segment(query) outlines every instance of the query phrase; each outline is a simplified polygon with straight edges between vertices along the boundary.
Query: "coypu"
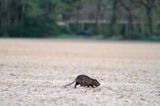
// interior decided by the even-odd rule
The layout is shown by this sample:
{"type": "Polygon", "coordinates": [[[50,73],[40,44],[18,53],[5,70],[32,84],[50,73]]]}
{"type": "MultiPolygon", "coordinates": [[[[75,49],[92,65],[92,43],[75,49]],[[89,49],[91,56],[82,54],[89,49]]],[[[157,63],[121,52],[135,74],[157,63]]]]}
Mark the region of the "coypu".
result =
{"type": "Polygon", "coordinates": [[[94,88],[95,87],[101,86],[100,85],[100,83],[95,79],[93,79],[89,77],[86,75],[78,75],[80,76],[76,76],[78,77],[71,83],[64,86],[64,87],[72,85],[74,82],[75,84],[75,89],[76,87],[76,86],[80,84],[80,86],[86,87],[84,86],[90,87],[90,86],[94,88]]]}

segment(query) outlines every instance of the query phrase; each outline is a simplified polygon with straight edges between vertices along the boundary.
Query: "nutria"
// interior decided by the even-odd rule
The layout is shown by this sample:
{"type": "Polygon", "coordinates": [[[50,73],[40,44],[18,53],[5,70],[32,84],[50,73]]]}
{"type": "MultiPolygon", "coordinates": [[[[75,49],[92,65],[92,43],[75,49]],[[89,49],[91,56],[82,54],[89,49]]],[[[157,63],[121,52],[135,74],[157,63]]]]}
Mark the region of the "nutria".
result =
{"type": "Polygon", "coordinates": [[[90,86],[94,88],[95,87],[101,86],[100,85],[100,83],[95,79],[93,79],[89,77],[86,75],[78,75],[80,76],[76,76],[78,77],[71,83],[64,86],[64,87],[69,86],[75,82],[75,89],[76,87],[76,86],[80,84],[80,86],[86,87],[84,86],[90,87],[90,86]]]}

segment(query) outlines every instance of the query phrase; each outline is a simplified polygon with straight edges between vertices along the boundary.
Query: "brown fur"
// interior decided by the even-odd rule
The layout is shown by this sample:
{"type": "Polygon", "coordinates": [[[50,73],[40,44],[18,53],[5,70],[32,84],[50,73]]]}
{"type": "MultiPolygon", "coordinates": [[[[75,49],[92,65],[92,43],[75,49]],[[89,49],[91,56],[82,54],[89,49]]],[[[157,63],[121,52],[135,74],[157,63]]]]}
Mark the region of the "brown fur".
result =
{"type": "Polygon", "coordinates": [[[95,87],[100,86],[100,83],[95,79],[93,79],[89,77],[86,75],[78,75],[80,76],[76,76],[78,77],[71,83],[67,85],[64,85],[66,86],[64,87],[69,86],[75,82],[75,89],[76,87],[76,86],[80,84],[80,86],[86,87],[84,86],[90,87],[90,86],[94,88],[95,87]]]}

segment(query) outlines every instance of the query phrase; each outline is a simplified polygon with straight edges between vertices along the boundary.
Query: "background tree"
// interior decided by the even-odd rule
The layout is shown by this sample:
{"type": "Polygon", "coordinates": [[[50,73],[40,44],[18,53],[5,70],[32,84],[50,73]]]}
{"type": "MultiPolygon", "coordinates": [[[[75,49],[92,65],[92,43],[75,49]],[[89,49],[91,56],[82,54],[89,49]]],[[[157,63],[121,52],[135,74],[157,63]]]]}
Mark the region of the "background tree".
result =
{"type": "Polygon", "coordinates": [[[116,29],[115,30],[116,26],[116,23],[118,15],[117,11],[118,13],[118,10],[119,7],[118,6],[119,0],[110,0],[111,4],[111,15],[112,13],[110,20],[111,18],[109,26],[109,36],[115,35],[116,29]]]}
{"type": "Polygon", "coordinates": [[[124,0],[126,1],[122,0],[119,0],[121,6],[124,10],[126,14],[126,17],[128,18],[126,18],[128,22],[126,33],[124,37],[127,38],[131,39],[132,37],[133,32],[134,34],[134,23],[133,23],[135,16],[134,12],[137,8],[136,9],[136,5],[134,1],[135,0],[124,0]]]}
{"type": "Polygon", "coordinates": [[[148,35],[152,35],[153,33],[153,12],[157,5],[155,4],[157,4],[159,0],[137,0],[138,3],[140,3],[140,5],[144,8],[147,19],[147,33],[148,35]]]}
{"type": "Polygon", "coordinates": [[[100,34],[100,29],[101,25],[100,24],[100,20],[104,19],[102,18],[104,13],[104,7],[105,9],[104,1],[102,0],[96,0],[95,5],[96,3],[96,11],[95,24],[96,25],[95,30],[95,34],[100,34]]]}
{"type": "Polygon", "coordinates": [[[66,5],[62,5],[64,6],[64,12],[63,13],[67,12],[66,13],[72,12],[75,13],[71,15],[73,15],[74,18],[75,16],[75,23],[76,23],[75,27],[77,27],[75,29],[76,33],[75,31],[76,34],[80,32],[81,27],[79,23],[81,16],[80,15],[80,11],[82,8],[84,4],[84,0],[62,0],[62,3],[66,5]]]}

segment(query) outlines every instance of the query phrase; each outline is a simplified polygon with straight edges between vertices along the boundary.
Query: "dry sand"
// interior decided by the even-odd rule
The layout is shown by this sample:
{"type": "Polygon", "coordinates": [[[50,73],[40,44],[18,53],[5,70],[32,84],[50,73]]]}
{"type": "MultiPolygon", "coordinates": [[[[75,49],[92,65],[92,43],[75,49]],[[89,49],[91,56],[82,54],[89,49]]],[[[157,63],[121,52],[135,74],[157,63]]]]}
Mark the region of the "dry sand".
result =
{"type": "Polygon", "coordinates": [[[12,39],[0,39],[0,106],[71,106],[160,106],[160,43],[134,42],[128,42],[94,41],[72,40],[54,40],[12,39]],[[67,84],[73,81],[78,74],[86,74],[100,81],[101,86],[96,88],[90,88],[78,87],[76,90],[73,85],[63,89],[63,85],[67,84]]]}

